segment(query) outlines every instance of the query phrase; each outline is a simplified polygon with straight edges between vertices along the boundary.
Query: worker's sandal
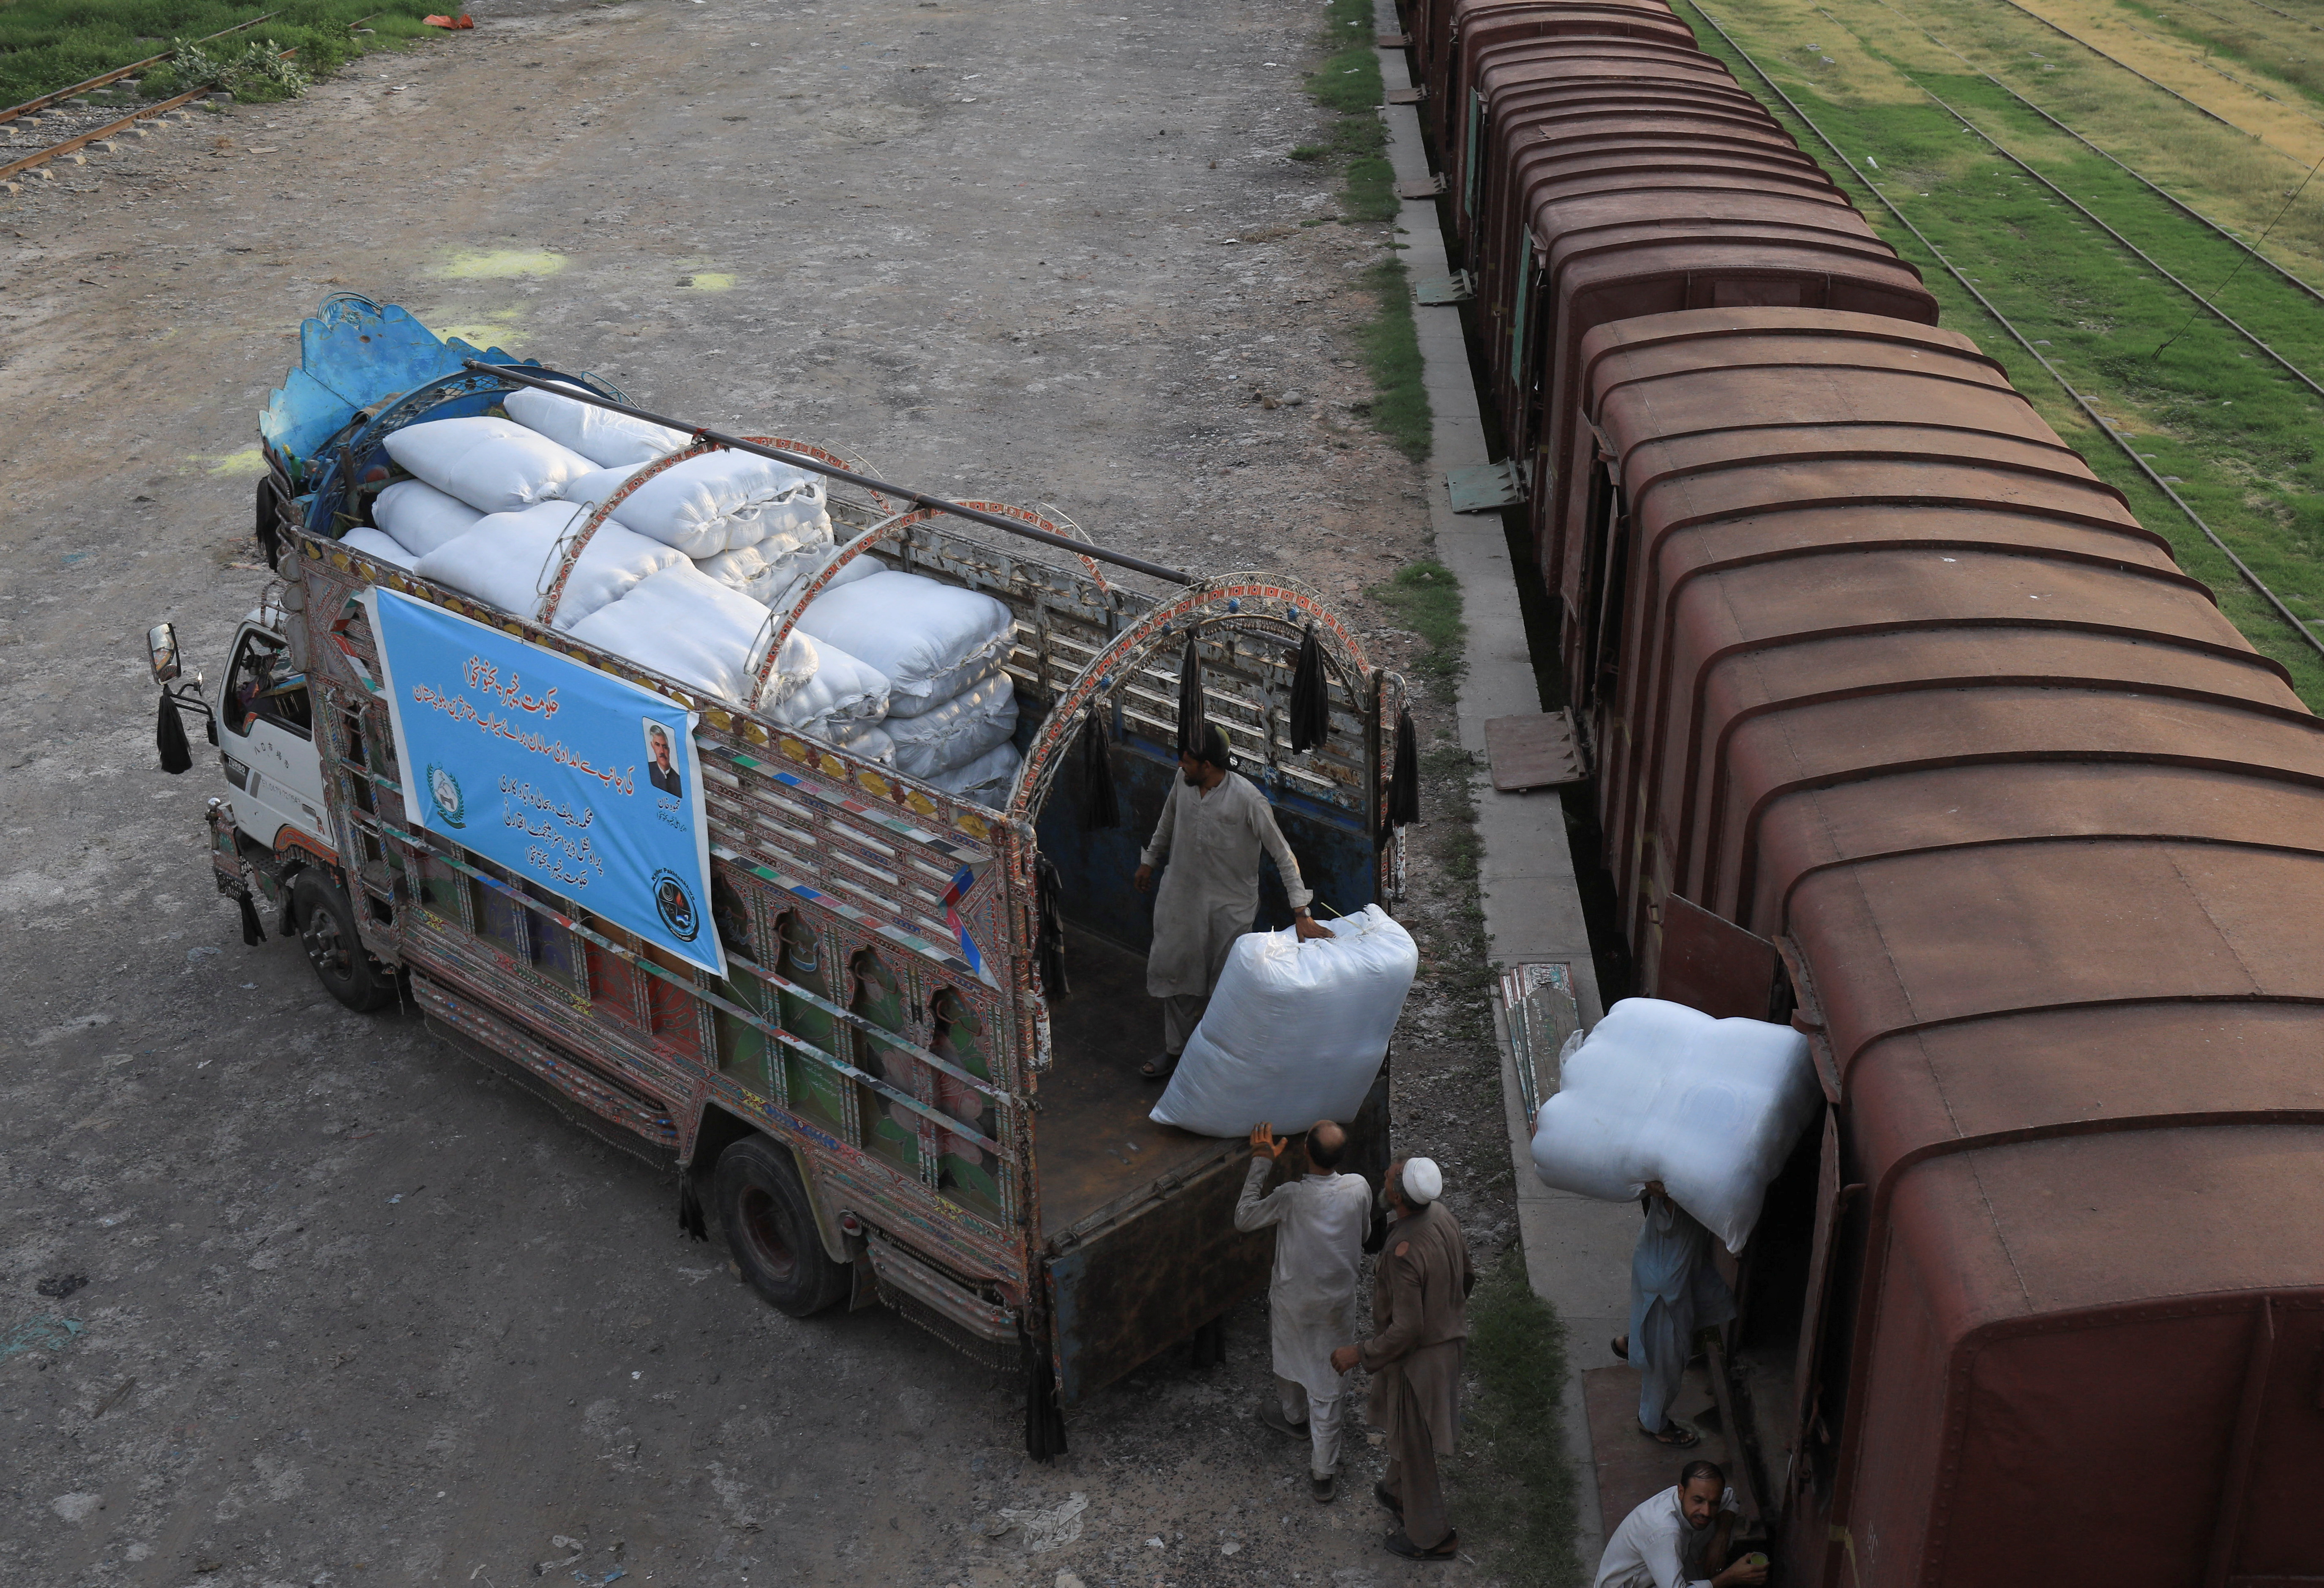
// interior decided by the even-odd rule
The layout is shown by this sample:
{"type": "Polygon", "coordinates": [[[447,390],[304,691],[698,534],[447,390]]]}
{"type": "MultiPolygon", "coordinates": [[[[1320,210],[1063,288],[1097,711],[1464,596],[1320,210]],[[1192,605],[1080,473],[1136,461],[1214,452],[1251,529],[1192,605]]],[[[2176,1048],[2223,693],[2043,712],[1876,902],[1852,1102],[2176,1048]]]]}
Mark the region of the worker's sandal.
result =
{"type": "Polygon", "coordinates": [[[1459,1552],[1457,1534],[1449,1536],[1437,1546],[1425,1550],[1411,1541],[1401,1527],[1386,1536],[1385,1547],[1390,1552],[1405,1558],[1419,1561],[1449,1561],[1456,1558],[1459,1552]]]}
{"type": "Polygon", "coordinates": [[[1319,1477],[1311,1475],[1311,1492],[1316,1503],[1331,1503],[1336,1497],[1335,1478],[1330,1474],[1319,1477]]]}

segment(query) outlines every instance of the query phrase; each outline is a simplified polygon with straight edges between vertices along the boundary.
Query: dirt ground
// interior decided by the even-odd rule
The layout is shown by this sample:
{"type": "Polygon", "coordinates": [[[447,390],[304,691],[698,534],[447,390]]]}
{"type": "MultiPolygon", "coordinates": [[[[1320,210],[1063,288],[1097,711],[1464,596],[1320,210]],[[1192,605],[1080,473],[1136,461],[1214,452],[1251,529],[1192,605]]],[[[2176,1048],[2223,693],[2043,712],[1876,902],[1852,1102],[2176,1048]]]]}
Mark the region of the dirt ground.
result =
{"type": "MultiPolygon", "coordinates": [[[[1303,1454],[1252,1418],[1267,1379],[1263,1305],[1233,1315],[1225,1366],[1159,1361],[1073,1415],[1070,1456],[1029,1463],[1011,1390],[886,1312],[789,1321],[737,1286],[719,1249],[679,1239],[669,1182],[572,1128],[400,1017],[353,1018],[324,997],[291,943],[246,949],[209,880],[198,817],[217,774],[154,771],[143,629],[170,617],[215,680],[233,627],[265,584],[250,535],[256,415],[295,355],[298,320],[334,289],[406,304],[431,325],[605,376],[667,411],[821,440],[927,489],[1056,505],[1107,542],[1200,570],[1278,567],[1346,602],[1390,662],[1410,643],[1360,591],[1425,548],[1420,475],[1351,409],[1370,395],[1348,333],[1370,305],[1350,283],[1391,241],[1386,226],[1333,225],[1329,175],[1286,157],[1321,125],[1298,85],[1316,58],[1320,6],[1070,0],[564,3],[478,8],[476,32],[361,64],[298,102],[218,112],[0,200],[0,1002],[9,1012],[0,1152],[0,1580],[39,1584],[691,1583],[1392,1584],[1426,1574],[1381,1552],[1373,1449],[1357,1441],[1338,1504],[1307,1499],[1303,1454]],[[1079,1498],[1078,1534],[1044,1551],[1031,1518],[1079,1498]]],[[[1483,1258],[1510,1235],[1498,1095],[1480,1057],[1416,1002],[1399,1055],[1400,1142],[1440,1155],[1483,1258]]]]}

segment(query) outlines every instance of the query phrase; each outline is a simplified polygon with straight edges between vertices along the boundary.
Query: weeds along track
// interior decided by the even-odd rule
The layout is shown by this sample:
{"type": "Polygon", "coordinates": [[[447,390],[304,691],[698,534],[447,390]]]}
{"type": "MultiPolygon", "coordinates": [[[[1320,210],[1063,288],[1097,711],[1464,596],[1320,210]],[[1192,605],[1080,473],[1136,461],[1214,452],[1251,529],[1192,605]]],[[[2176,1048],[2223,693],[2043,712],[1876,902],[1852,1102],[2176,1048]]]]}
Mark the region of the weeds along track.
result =
{"type": "MultiPolygon", "coordinates": [[[[2324,662],[2324,638],[2288,604],[2286,596],[2263,574],[2210,523],[2210,520],[2174,487],[2188,482],[2182,475],[2166,474],[2151,466],[2159,461],[2159,453],[2143,453],[2127,431],[2130,427],[2101,411],[2094,384],[2075,377],[2043,349],[2052,345],[2052,340],[2026,334],[2026,329],[1983,289],[1981,280],[1969,275],[1944,245],[1905,214],[1905,210],[1867,170],[1867,163],[1849,154],[1838,140],[1812,118],[1759,61],[1699,0],[1674,0],[1684,12],[1689,12],[1713,33],[1736,65],[1752,75],[1791,116],[1794,125],[1823,147],[1836,162],[1836,171],[1855,179],[1850,186],[1869,198],[1920,245],[1920,251],[1945,272],[1964,295],[1973,300],[2030,360],[2045,373],[2093,428],[2102,433],[2146,485],[2180,512],[2206,542],[2252,592],[2264,612],[2285,630],[2282,636],[2305,654],[2305,674],[2313,681],[2317,662],[2324,662]]],[[[2313,596],[2324,596],[2324,569],[2302,569],[2315,575],[2316,591],[2300,591],[2293,599],[2305,601],[2313,596]]],[[[2181,310],[2186,298],[2200,298],[2181,281],[2171,299],[2181,310]]],[[[2255,645],[2282,654],[2283,644],[2266,644],[2266,634],[2255,634],[2255,645]]],[[[2083,235],[2079,229],[2058,241],[2070,249],[2083,235]]],[[[2206,349],[2190,346],[2190,358],[2200,358],[2206,349]]],[[[2159,324],[2181,319],[2174,313],[2159,316],[2159,324]]],[[[2087,209],[2076,201],[2072,208],[2080,214],[2087,214],[2087,209]]],[[[2169,330],[2158,330],[2156,339],[2161,339],[2169,330]]],[[[1870,170],[1881,170],[1877,161],[1873,161],[1870,170]]],[[[2305,382],[2305,375],[2294,370],[2294,374],[2305,382]]],[[[2324,355],[2319,355],[2319,367],[2324,367],[2324,355]]],[[[2324,616],[2324,605],[2319,605],[2319,616],[2324,616]]],[[[1970,133],[1982,135],[1978,128],[1970,128],[1970,133]]],[[[2112,235],[2114,228],[2100,228],[2112,235]]],[[[1951,114],[1960,122],[1960,113],[1951,114]]],[[[2181,467],[2195,467],[2191,463],[2181,467]]]]}
{"type": "MultiPolygon", "coordinates": [[[[2273,346],[2111,226],[2059,184],[1923,83],[1901,63],[1894,63],[1897,71],[1961,126],[2094,226],[2118,246],[2184,294],[2202,312],[2207,312],[2261,351],[2267,358],[2320,398],[2324,398],[2324,385],[2280,353],[2273,346]]],[[[2291,277],[2311,297],[2324,301],[2324,295],[2291,277]]],[[[2229,243],[2240,246],[2240,243],[2214,226],[2209,229],[2229,243]]],[[[1828,11],[1821,12],[1837,26],[1848,25],[1828,11]]],[[[1944,47],[1932,33],[1932,42],[1944,47]]]]}

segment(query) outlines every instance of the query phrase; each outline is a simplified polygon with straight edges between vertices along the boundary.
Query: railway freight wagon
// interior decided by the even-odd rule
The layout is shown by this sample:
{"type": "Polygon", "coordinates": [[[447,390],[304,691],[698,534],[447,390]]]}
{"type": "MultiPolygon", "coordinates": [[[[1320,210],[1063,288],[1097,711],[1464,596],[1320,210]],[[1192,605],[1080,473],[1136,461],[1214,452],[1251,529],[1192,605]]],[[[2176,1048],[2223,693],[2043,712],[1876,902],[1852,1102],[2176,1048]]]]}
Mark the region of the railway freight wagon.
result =
{"type": "MultiPolygon", "coordinates": [[[[717,1221],[747,1282],[794,1316],[885,1302],[982,1362],[1027,1371],[1028,1445],[1038,1456],[1062,1447],[1056,1414],[1205,1326],[1267,1280],[1269,1242],[1232,1230],[1246,1149],[1152,1123],[1137,1063],[1153,1048],[1142,969],[1150,917],[1130,885],[1140,845],[1174,777],[1181,669],[1198,654],[1204,711],[1233,737],[1240,770],[1266,793],[1322,907],[1346,914],[1395,898],[1401,853],[1387,780],[1403,690],[1314,595],[1261,574],[1195,581],[1097,547],[1041,514],[993,503],[940,504],[862,475],[834,453],[794,440],[697,437],[676,459],[729,443],[826,473],[839,549],[763,633],[762,679],[808,603],[862,559],[1004,603],[1021,770],[994,808],[741,701],[647,669],[550,623],[557,583],[538,612],[505,612],[370,552],[374,504],[398,476],[386,438],[427,420],[488,414],[550,372],[434,337],[402,310],[339,295],[303,328],[304,357],[267,412],[260,531],[283,579],[238,631],[213,730],[230,789],[208,811],[217,888],[300,940],[327,989],[358,1009],[408,998],[439,1038],[540,1094],[580,1123],[676,1172],[683,1222],[717,1221]],[[624,835],[483,765],[484,749],[507,744],[568,768],[586,694],[612,688],[692,742],[655,786],[676,820],[689,764],[702,802],[706,898],[654,889],[652,909],[691,949],[604,913],[586,860],[614,853],[624,835]],[[406,766],[395,712],[433,711],[490,731],[469,760],[406,766]],[[389,610],[480,649],[419,688],[382,633],[389,610]],[[1323,744],[1293,751],[1286,710],[1307,638],[1320,651],[1331,725],[1323,744]],[[521,863],[486,854],[490,835],[516,823],[544,839],[521,863]]],[[[1386,1064],[1351,1131],[1353,1163],[1377,1181],[1386,1164],[1386,1064]]],[[[662,465],[650,465],[573,523],[561,566],[580,567],[586,536],[662,465]]],[[[1259,924],[1287,925],[1287,902],[1268,863],[1259,924]]],[[[180,677],[175,635],[155,630],[156,675],[180,677]]],[[[562,389],[618,405],[615,388],[574,374],[562,389]]],[[[187,710],[202,711],[198,679],[171,686],[187,710]]],[[[630,716],[625,756],[646,759],[630,716]]]]}
{"type": "MultiPolygon", "coordinates": [[[[1656,92],[1701,102],[1594,144],[1596,122],[1545,130],[1526,119],[1563,91],[1589,103],[1634,38],[1555,39],[1521,102],[1477,72],[1470,127],[1439,141],[1451,210],[1482,283],[1472,327],[1513,456],[1528,457],[1542,577],[1557,602],[1567,694],[1588,744],[1620,919],[1647,992],[1723,1014],[1787,1020],[1808,1035],[1828,1107],[1776,1185],[1737,1275],[1741,1308],[1714,1353],[1714,1384],[1785,1584],[2283,1584],[2324,1581],[2324,1538],[2306,1521],[2305,1490],[2324,1468],[2324,728],[2171,556],[1964,337],[1933,328],[1933,305],[1769,118],[1738,112],[1718,69],[1664,70],[1656,92]],[[1646,258],[1690,260],[1662,297],[1604,292],[1595,311],[1552,282],[1587,218],[1646,258]],[[1495,162],[1569,170],[1602,149],[1585,198],[1535,203],[1495,162]],[[1628,156],[1640,234],[1620,238],[1628,156]]],[[[1430,88],[1442,95],[1458,44],[1432,61],[1430,88]]]]}

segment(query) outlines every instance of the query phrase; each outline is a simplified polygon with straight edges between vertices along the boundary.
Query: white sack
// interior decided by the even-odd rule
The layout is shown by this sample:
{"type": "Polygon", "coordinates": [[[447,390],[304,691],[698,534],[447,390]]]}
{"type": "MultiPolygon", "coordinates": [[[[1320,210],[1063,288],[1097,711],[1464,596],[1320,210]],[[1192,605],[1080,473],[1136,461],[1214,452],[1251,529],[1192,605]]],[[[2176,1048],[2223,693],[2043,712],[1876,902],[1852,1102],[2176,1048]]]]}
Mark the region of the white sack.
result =
{"type": "MultiPolygon", "coordinates": [[[[808,489],[813,477],[788,466],[745,453],[722,450],[688,458],[653,475],[614,507],[612,517],[630,529],[672,546],[691,558],[707,558],[738,545],[756,544],[770,538],[761,512],[772,508],[786,525],[792,520],[781,499],[808,489]]],[[[596,469],[567,483],[561,494],[569,501],[604,503],[645,466],[641,464],[596,469]]],[[[781,549],[795,549],[796,537],[781,549]]]]}
{"type": "MultiPolygon", "coordinates": [[[[706,577],[682,560],[651,574],[622,596],[571,626],[573,637],[741,706],[746,704],[756,687],[755,668],[771,630],[771,614],[763,605],[706,577]]],[[[786,648],[769,683],[770,697],[797,689],[818,665],[811,642],[786,648]]]]}
{"type": "Polygon", "coordinates": [[[1407,930],[1375,904],[1360,914],[1325,922],[1333,937],[1302,942],[1294,928],[1243,935],[1231,947],[1200,1023],[1150,1118],[1204,1136],[1240,1137],[1264,1121],[1284,1134],[1303,1132],[1323,1119],[1353,1122],[1377,1075],[1419,963],[1416,946],[1407,930]]]}
{"type": "MultiPolygon", "coordinates": [[[[536,621],[543,594],[553,577],[564,534],[586,514],[579,504],[552,501],[519,512],[488,515],[471,531],[418,559],[414,571],[508,613],[536,621]]],[[[685,560],[678,551],[608,522],[600,525],[577,561],[553,620],[553,626],[565,631],[628,592],[650,575],[685,560]]]]}
{"type": "Polygon", "coordinates": [[[914,575],[892,571],[880,573],[819,595],[802,614],[798,624],[817,640],[828,640],[886,674],[891,681],[890,716],[907,716],[958,691],[961,669],[1005,656],[1014,627],[1010,610],[995,597],[914,575]]]}
{"type": "Polygon", "coordinates": [[[960,769],[1013,738],[1019,716],[1012,679],[1003,671],[919,715],[907,718],[889,717],[885,727],[894,744],[896,767],[905,774],[924,779],[960,769]]]}
{"type": "Polygon", "coordinates": [[[548,392],[529,388],[511,393],[502,405],[515,421],[585,457],[598,466],[613,466],[649,461],[689,443],[692,437],[681,431],[616,413],[548,392]]]}
{"type": "Polygon", "coordinates": [[[412,554],[390,536],[378,530],[366,526],[355,526],[341,536],[340,543],[351,549],[364,553],[395,567],[407,569],[413,568],[415,560],[412,554]]]}
{"type": "MultiPolygon", "coordinates": [[[[771,557],[767,562],[766,572],[751,586],[750,593],[780,611],[792,604],[805,584],[837,558],[841,549],[826,544],[807,546],[791,553],[771,557]]],[[[845,563],[835,575],[824,594],[889,570],[874,557],[862,554],[845,563]]]]}
{"type": "Polygon", "coordinates": [[[485,513],[514,511],[558,497],[567,485],[592,472],[591,460],[510,420],[486,417],[462,417],[408,425],[387,435],[383,446],[394,462],[412,475],[485,513]]]}
{"type": "Polygon", "coordinates": [[[1002,672],[1002,660],[998,655],[973,659],[928,680],[926,693],[892,701],[890,716],[902,720],[935,711],[951,701],[974,690],[1002,672]]]}
{"type": "Polygon", "coordinates": [[[894,743],[881,725],[867,719],[825,719],[830,732],[816,735],[860,758],[880,763],[893,765],[894,743]]]}
{"type": "Polygon", "coordinates": [[[785,642],[786,664],[793,642],[801,642],[810,648],[817,661],[810,675],[796,691],[775,702],[770,714],[776,720],[815,736],[830,739],[835,725],[854,718],[867,725],[878,725],[886,710],[890,686],[883,674],[835,646],[810,639],[795,629],[785,642]]]}
{"type": "MultiPolygon", "coordinates": [[[[996,809],[1002,808],[1021,767],[1022,758],[1013,743],[1005,742],[967,765],[925,780],[939,789],[996,809]]],[[[892,732],[893,719],[882,725],[892,732]]]]}
{"type": "Polygon", "coordinates": [[[396,481],[379,491],[372,508],[373,522],[412,557],[423,556],[473,529],[485,514],[418,478],[396,481]]]}
{"type": "Polygon", "coordinates": [[[1673,1199],[1738,1253],[1759,1217],[1764,1196],[1821,1102],[1805,1036],[1787,1027],[1746,1019],[1718,1020],[1687,1006],[1659,1000],[1620,1000],[1562,1062],[1559,1090],[1541,1106],[1531,1149],[1539,1177],[1554,1188],[1610,1201],[1634,1200],[1647,1180],[1660,1179],[1673,1199]]]}

